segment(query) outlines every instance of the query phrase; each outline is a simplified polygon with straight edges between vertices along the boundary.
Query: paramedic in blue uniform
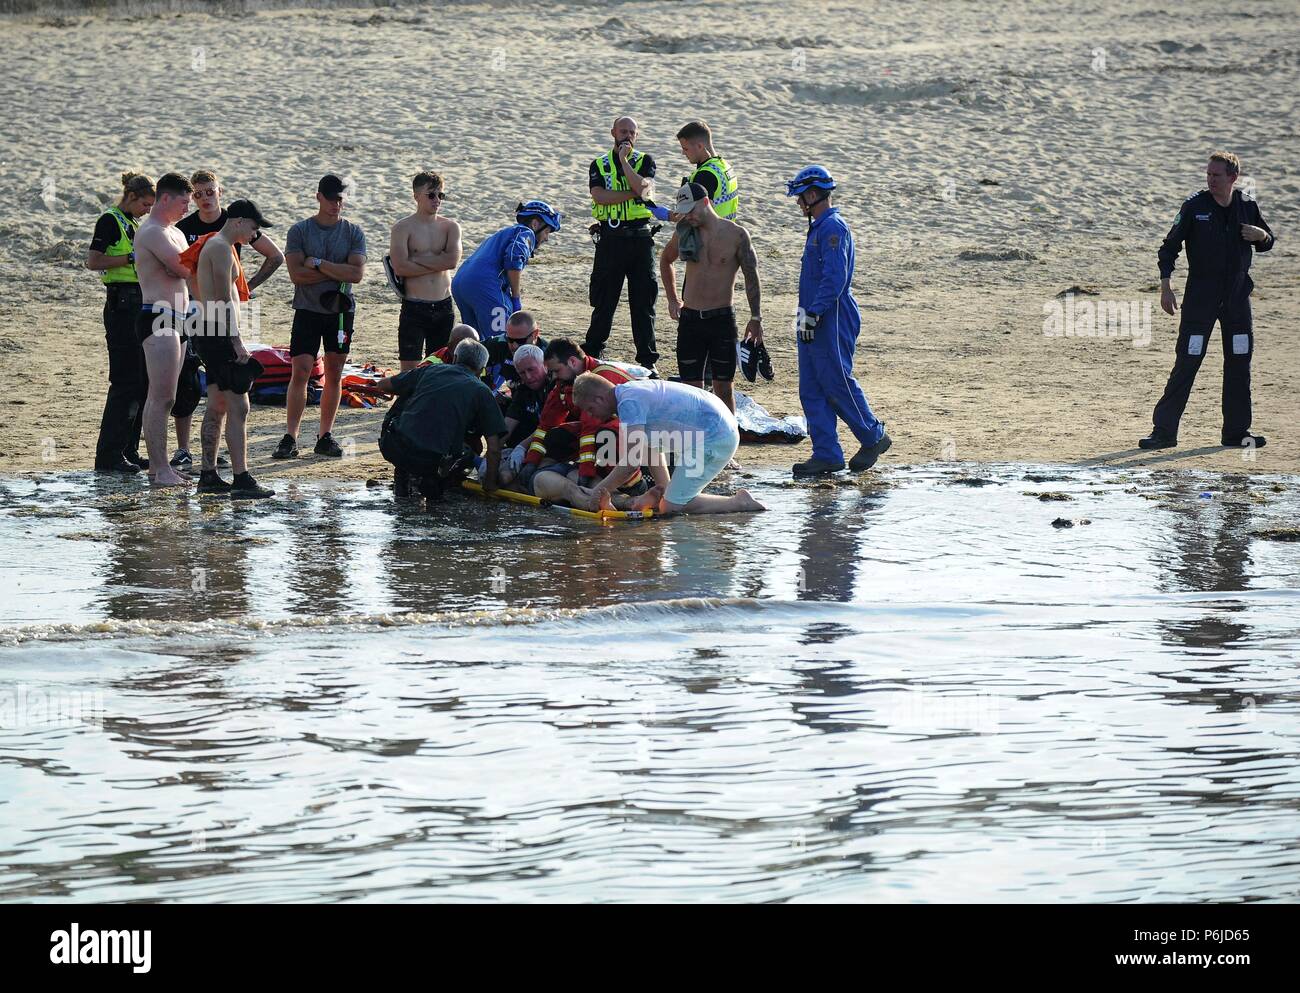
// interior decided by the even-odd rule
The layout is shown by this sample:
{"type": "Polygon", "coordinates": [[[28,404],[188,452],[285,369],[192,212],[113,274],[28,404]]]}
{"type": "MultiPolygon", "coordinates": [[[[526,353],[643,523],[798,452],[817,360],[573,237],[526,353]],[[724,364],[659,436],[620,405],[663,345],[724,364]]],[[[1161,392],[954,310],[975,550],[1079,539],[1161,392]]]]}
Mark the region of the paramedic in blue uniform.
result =
{"type": "Polygon", "coordinates": [[[515,223],[499,230],[489,237],[461,264],[452,280],[451,291],[462,322],[474,328],[483,340],[504,336],[508,318],[523,309],[522,275],[528,263],[552,232],[559,233],[562,215],[543,200],[530,200],[518,205],[515,212],[515,223]]]}
{"type": "Polygon", "coordinates": [[[861,324],[859,308],[851,292],[855,257],[852,233],[831,200],[836,183],[825,167],[814,165],[802,169],[786,186],[786,196],[795,197],[809,225],[800,274],[796,327],[800,397],[813,445],[812,459],[792,466],[795,476],[818,476],[845,469],[844,454],[838,438],[837,420],[844,422],[862,446],[847,464],[854,473],[870,469],[891,444],[891,439],[873,413],[853,373],[853,359],[861,324]]]}
{"type": "Polygon", "coordinates": [[[1241,169],[1237,155],[1221,151],[1213,153],[1207,165],[1207,188],[1185,200],[1158,252],[1162,309],[1172,316],[1180,307],[1170,283],[1180,248],[1185,246],[1188,267],[1174,364],[1163,395],[1153,411],[1153,432],[1138,442],[1142,449],[1168,448],[1177,445],[1179,424],[1216,321],[1219,325],[1224,349],[1221,443],[1225,446],[1264,447],[1265,437],[1250,434],[1251,412],[1250,362],[1253,351],[1253,329],[1249,297],[1253,284],[1249,272],[1253,253],[1270,251],[1276,242],[1253,197],[1233,188],[1241,169]]]}

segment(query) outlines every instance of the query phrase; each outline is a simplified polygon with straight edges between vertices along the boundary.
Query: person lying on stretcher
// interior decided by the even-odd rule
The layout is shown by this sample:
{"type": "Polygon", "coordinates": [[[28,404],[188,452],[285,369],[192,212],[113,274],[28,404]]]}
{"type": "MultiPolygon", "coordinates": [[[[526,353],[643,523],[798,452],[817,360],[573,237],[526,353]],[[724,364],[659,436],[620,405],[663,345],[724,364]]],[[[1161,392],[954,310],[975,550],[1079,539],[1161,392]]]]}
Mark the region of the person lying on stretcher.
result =
{"type": "MultiPolygon", "coordinates": [[[[530,494],[550,503],[565,503],[575,508],[594,512],[601,509],[600,500],[594,486],[617,465],[617,428],[603,427],[596,431],[591,439],[580,438],[580,422],[571,421],[551,429],[544,435],[546,453],[539,466],[527,466],[525,472],[504,487],[530,494]],[[589,461],[594,471],[584,474],[583,465],[589,461]]],[[[667,471],[658,465],[655,470],[637,471],[611,496],[611,507],[618,510],[641,510],[657,501],[646,502],[643,498],[650,486],[645,476],[648,472],[657,480],[659,474],[664,475],[663,484],[667,482],[667,471]]]]}

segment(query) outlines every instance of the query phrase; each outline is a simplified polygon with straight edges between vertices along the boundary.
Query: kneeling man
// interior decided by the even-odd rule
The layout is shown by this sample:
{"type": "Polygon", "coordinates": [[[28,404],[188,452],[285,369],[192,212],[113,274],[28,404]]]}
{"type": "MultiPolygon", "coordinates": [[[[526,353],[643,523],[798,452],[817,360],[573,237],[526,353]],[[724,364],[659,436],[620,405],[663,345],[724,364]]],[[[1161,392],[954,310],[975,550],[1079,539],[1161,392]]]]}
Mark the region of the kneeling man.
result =
{"type": "Polygon", "coordinates": [[[379,446],[384,458],[394,465],[399,476],[407,474],[418,481],[420,493],[428,499],[439,499],[447,476],[468,453],[465,443],[467,435],[483,436],[486,441],[486,467],[482,489],[491,495],[497,488],[502,436],[507,432],[506,421],[492,392],[480,378],[488,359],[487,349],[478,341],[467,338],[456,346],[452,364],[422,365],[374,384],[376,389],[400,397],[381,431],[379,446]]]}
{"type": "Polygon", "coordinates": [[[654,507],[659,514],[753,512],[767,509],[743,489],[728,497],[701,493],[731,459],[739,446],[739,432],[735,416],[717,396],[693,387],[662,380],[638,380],[616,386],[595,373],[583,373],[574,381],[573,404],[586,414],[603,421],[619,417],[621,450],[618,466],[594,487],[603,507],[610,507],[610,496],[645,464],[663,466],[667,455],[672,453],[677,463],[666,488],[656,484],[637,505],[654,507]]]}

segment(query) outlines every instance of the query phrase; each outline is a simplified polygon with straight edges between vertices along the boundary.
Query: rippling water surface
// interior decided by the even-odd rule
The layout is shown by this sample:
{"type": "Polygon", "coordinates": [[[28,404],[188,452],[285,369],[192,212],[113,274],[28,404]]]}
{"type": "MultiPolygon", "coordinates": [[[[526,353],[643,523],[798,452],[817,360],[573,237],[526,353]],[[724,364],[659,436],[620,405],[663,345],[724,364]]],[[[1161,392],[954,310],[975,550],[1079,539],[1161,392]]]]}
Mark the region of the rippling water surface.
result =
{"type": "Polygon", "coordinates": [[[1300,517],[1293,479],[1230,481],[1104,470],[898,470],[867,486],[793,486],[770,474],[746,482],[774,508],[768,515],[597,526],[465,497],[430,516],[363,485],[286,485],[275,502],[243,507],[76,476],[0,482],[0,895],[0,899],[256,901],[529,900],[1294,900],[1300,897],[1300,592],[1300,545],[1262,536],[1300,517]]]}

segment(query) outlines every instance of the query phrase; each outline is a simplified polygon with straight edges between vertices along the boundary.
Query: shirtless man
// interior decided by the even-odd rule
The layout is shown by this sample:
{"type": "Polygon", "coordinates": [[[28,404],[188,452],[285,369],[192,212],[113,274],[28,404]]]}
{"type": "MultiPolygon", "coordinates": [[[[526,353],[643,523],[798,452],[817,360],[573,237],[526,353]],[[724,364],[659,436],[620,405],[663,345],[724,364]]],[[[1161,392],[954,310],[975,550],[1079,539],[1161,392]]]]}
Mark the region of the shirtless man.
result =
{"type": "MultiPolygon", "coordinates": [[[[220,231],[227,218],[227,211],[222,205],[223,188],[218,177],[209,169],[199,169],[191,175],[193,210],[176,225],[191,246],[203,235],[220,231]]],[[[251,295],[284,263],[283,253],[271,238],[264,232],[248,246],[263,257],[258,270],[246,280],[248,290],[251,295]]],[[[193,406],[188,406],[190,413],[173,413],[178,449],[169,463],[175,468],[190,468],[193,463],[190,447],[191,427],[193,406]]],[[[178,408],[185,390],[183,382],[178,387],[178,408]]],[[[196,406],[199,399],[195,390],[190,403],[196,406]]],[[[219,465],[230,465],[225,456],[220,456],[219,465]]],[[[197,383],[197,372],[193,378],[197,383]]]]}
{"type": "Polygon", "coordinates": [[[678,190],[673,212],[680,220],[677,230],[662,252],[659,264],[670,316],[679,321],[676,352],[680,381],[702,389],[706,364],[711,371],[714,394],[734,413],[733,381],[737,362],[737,327],[733,305],[734,280],[738,269],[742,271],[750,313],[744,340],[754,345],[762,342],[761,295],[756,256],[745,228],[718,216],[704,188],[697,183],[688,183],[678,190]],[[685,259],[684,305],[678,297],[673,263],[680,257],[685,259]]]}
{"type": "Polygon", "coordinates": [[[179,173],[169,172],[157,180],[155,205],[137,231],[134,243],[137,274],[141,288],[142,308],[135,323],[144,353],[149,386],[141,425],[148,452],[150,481],[155,487],[184,485],[189,482],[167,463],[167,420],[173,406],[183,354],[181,337],[189,304],[188,271],[179,258],[186,247],[186,237],[174,226],[188,210],[192,184],[179,173]]]}
{"type": "Polygon", "coordinates": [[[406,371],[418,365],[425,357],[448,345],[449,335],[455,322],[450,285],[450,273],[459,263],[462,254],[460,226],[454,220],[438,216],[441,205],[446,196],[443,178],[433,171],[422,171],[411,180],[417,210],[393,225],[390,238],[390,263],[394,274],[405,280],[398,330],[398,351],[401,370],[406,371]]]}
{"type": "Polygon", "coordinates": [[[234,499],[255,499],[273,496],[274,492],[259,485],[247,470],[247,446],[246,423],[250,407],[248,393],[255,376],[248,366],[250,356],[239,332],[239,297],[236,284],[240,272],[237,253],[238,246],[248,245],[262,238],[261,230],[270,226],[253,202],[242,198],[228,205],[224,226],[207,240],[200,251],[196,279],[203,320],[192,340],[207,373],[208,400],[201,428],[202,464],[198,492],[227,493],[234,499]],[[234,474],[233,484],[222,480],[217,471],[216,458],[223,417],[226,421],[225,435],[234,474]]]}

